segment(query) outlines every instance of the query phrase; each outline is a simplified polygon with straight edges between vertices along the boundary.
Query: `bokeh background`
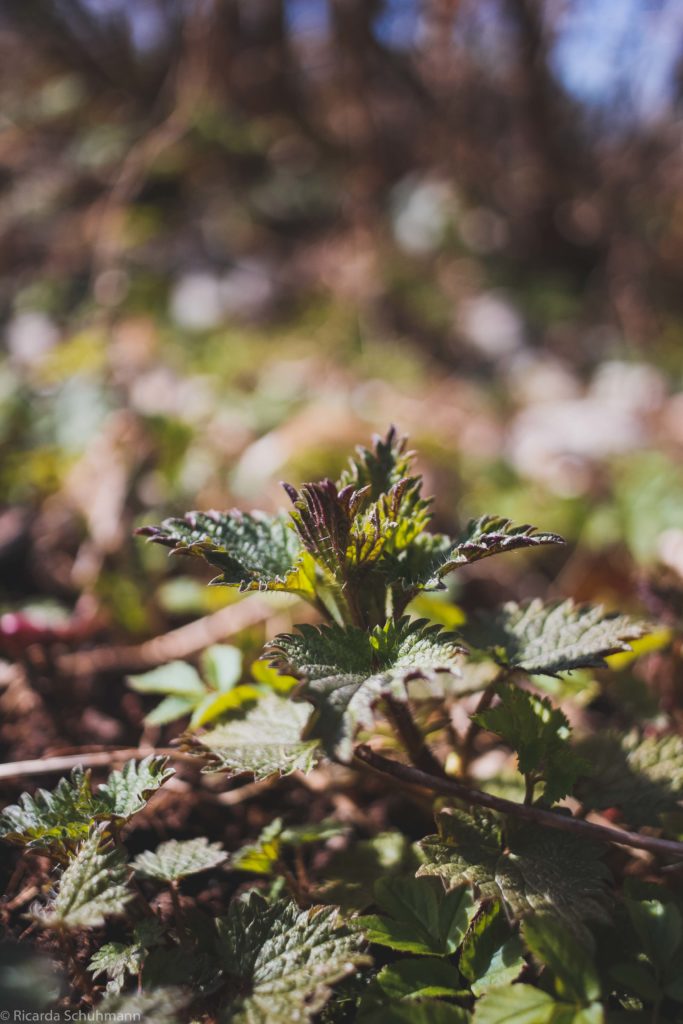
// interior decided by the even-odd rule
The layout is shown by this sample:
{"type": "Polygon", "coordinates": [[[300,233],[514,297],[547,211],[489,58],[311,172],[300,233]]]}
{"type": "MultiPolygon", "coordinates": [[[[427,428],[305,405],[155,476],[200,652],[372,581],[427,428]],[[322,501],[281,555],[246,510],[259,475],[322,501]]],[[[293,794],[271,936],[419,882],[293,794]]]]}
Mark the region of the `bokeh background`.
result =
{"type": "MultiPolygon", "coordinates": [[[[0,309],[3,362],[0,371],[0,567],[5,645],[18,630],[16,610],[39,602],[45,615],[85,621],[111,640],[143,638],[228,599],[198,583],[208,577],[131,538],[134,527],[189,508],[280,505],[279,480],[337,473],[350,446],[395,422],[419,449],[440,528],[454,529],[471,515],[490,511],[561,531],[572,543],[566,554],[510,581],[496,559],[496,588],[523,594],[540,590],[618,602],[656,562],[683,573],[683,6],[676,0],[5,0],[0,7],[0,309]]],[[[486,589],[488,562],[472,578],[486,589]]]]}

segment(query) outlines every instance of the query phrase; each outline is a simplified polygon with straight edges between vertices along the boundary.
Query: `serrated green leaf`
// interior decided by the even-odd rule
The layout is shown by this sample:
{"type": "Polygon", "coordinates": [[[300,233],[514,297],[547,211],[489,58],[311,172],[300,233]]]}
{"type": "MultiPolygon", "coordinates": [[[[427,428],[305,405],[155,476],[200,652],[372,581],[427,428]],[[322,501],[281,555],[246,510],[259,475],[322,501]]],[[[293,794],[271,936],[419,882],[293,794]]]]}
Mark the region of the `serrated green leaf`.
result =
{"type": "Polygon", "coordinates": [[[589,765],[585,784],[579,784],[578,795],[586,809],[619,808],[625,823],[634,826],[661,826],[661,816],[680,809],[683,798],[683,740],[679,735],[642,737],[634,732],[624,736],[610,733],[590,737],[580,742],[577,748],[589,765]]]}
{"type": "Polygon", "coordinates": [[[471,520],[463,534],[459,537],[445,559],[435,570],[430,585],[439,580],[459,566],[472,563],[483,558],[513,550],[555,544],[565,544],[564,539],[557,534],[539,531],[529,524],[516,524],[510,520],[499,516],[485,515],[476,519],[471,520]]]}
{"type": "Polygon", "coordinates": [[[182,519],[167,519],[158,527],[143,527],[138,533],[176,552],[201,556],[221,573],[212,583],[238,587],[242,591],[284,591],[296,592],[308,598],[312,593],[312,588],[303,566],[303,548],[295,532],[290,528],[288,518],[284,516],[271,517],[259,512],[248,514],[235,510],[226,512],[190,512],[182,519]]]}
{"type": "Polygon", "coordinates": [[[553,675],[575,669],[593,667],[604,668],[608,655],[630,650],[628,641],[643,636],[648,627],[625,616],[605,612],[601,606],[578,606],[571,600],[546,605],[538,598],[524,606],[510,601],[494,612],[479,616],[461,630],[467,644],[490,654],[499,664],[511,669],[521,669],[530,673],[553,675]]]}
{"type": "Polygon", "coordinates": [[[418,843],[426,862],[418,869],[417,876],[439,876],[449,889],[466,883],[473,887],[476,895],[483,900],[495,900],[500,896],[495,880],[495,872],[501,853],[503,841],[499,825],[493,816],[474,808],[471,813],[459,810],[440,813],[437,817],[438,834],[427,837],[418,843]]]}
{"type": "Polygon", "coordinates": [[[151,795],[159,789],[167,779],[174,775],[174,769],[168,767],[168,757],[150,755],[139,762],[132,760],[126,763],[122,769],[113,771],[105,784],[100,785],[96,799],[98,808],[98,817],[113,817],[125,820],[144,808],[151,795]]]}
{"type": "Polygon", "coordinates": [[[188,1018],[187,1009],[192,999],[191,993],[180,988],[169,986],[133,994],[109,996],[96,1007],[97,1012],[101,1014],[100,1020],[146,1022],[146,1024],[187,1024],[188,1018]]]}
{"type": "Polygon", "coordinates": [[[108,918],[121,915],[134,894],[127,887],[127,866],[119,848],[101,849],[102,835],[101,829],[95,829],[79,848],[75,856],[63,872],[58,883],[56,896],[46,909],[35,909],[35,917],[45,927],[70,930],[98,927],[108,918]]]}
{"type": "Polygon", "coordinates": [[[548,698],[540,697],[513,685],[499,687],[500,702],[495,706],[473,716],[473,720],[483,728],[500,736],[517,753],[519,770],[525,777],[544,782],[544,799],[551,804],[572,792],[573,787],[580,775],[586,774],[588,764],[574,752],[569,743],[570,731],[569,722],[562,711],[554,707],[548,698]]]}
{"type": "Polygon", "coordinates": [[[565,1001],[587,1005],[599,999],[601,992],[599,977],[585,944],[579,942],[558,920],[547,915],[535,915],[525,919],[522,924],[522,933],[524,941],[534,957],[547,967],[554,977],[556,994],[565,1001]]]}
{"type": "Polygon", "coordinates": [[[0,837],[15,844],[43,848],[72,849],[74,845],[87,837],[95,817],[95,803],[90,784],[90,774],[79,766],[74,768],[68,778],[62,778],[52,792],[39,788],[33,796],[23,793],[18,804],[6,807],[0,817],[0,837]]]}
{"type": "Polygon", "coordinates": [[[226,916],[217,922],[218,935],[217,950],[220,963],[234,995],[225,1018],[231,1024],[291,1024],[293,1020],[306,1021],[319,1011],[330,997],[332,985],[353,973],[357,966],[367,963],[369,959],[359,952],[359,937],[348,932],[338,921],[336,908],[315,908],[306,912],[287,902],[269,903],[253,891],[246,900],[233,901],[226,916]]]}
{"type": "Polygon", "coordinates": [[[358,491],[369,487],[369,497],[374,500],[387,493],[399,482],[410,475],[411,466],[414,459],[414,452],[407,450],[407,438],[399,436],[396,430],[392,425],[384,439],[378,435],[372,436],[372,447],[357,446],[355,457],[350,458],[348,467],[342,473],[337,485],[340,489],[349,486],[358,491]]]}
{"type": "Polygon", "coordinates": [[[522,944],[518,936],[512,933],[500,900],[483,905],[470,927],[463,943],[459,963],[460,972],[470,982],[473,994],[478,997],[489,989],[509,984],[518,978],[525,965],[522,944]]]}
{"type": "Polygon", "coordinates": [[[310,715],[310,709],[272,693],[262,697],[240,717],[236,717],[199,736],[187,735],[184,739],[186,749],[207,760],[206,771],[227,771],[233,774],[251,772],[257,780],[278,773],[284,775],[299,770],[307,773],[314,767],[318,754],[318,742],[314,739],[301,740],[301,736],[310,715]]]}
{"type": "Polygon", "coordinates": [[[593,943],[586,922],[609,920],[607,909],[607,882],[610,874],[600,859],[604,851],[601,846],[552,829],[529,825],[509,830],[505,848],[494,818],[482,812],[470,815],[462,811],[444,811],[437,816],[438,835],[428,837],[419,843],[426,862],[418,869],[418,876],[433,875],[441,878],[450,889],[467,881],[483,899],[501,899],[511,917],[519,920],[531,912],[555,915],[581,941],[593,943]]]}
{"type": "Polygon", "coordinates": [[[453,539],[441,534],[421,533],[407,550],[398,555],[387,569],[390,580],[413,594],[421,590],[444,589],[443,579],[456,569],[484,558],[514,550],[552,544],[564,544],[564,540],[557,534],[537,531],[535,527],[524,524],[520,525],[502,517],[486,515],[471,521],[461,536],[453,539]]]}
{"type": "Polygon", "coordinates": [[[357,729],[371,727],[374,721],[373,706],[386,695],[405,702],[408,696],[407,683],[414,679],[437,680],[442,676],[458,672],[458,659],[463,650],[455,635],[425,621],[402,618],[366,633],[354,627],[327,626],[321,627],[301,626],[299,634],[282,634],[266,646],[266,656],[284,670],[305,680],[299,696],[312,702],[318,711],[309,733],[320,738],[326,750],[342,760],[349,760],[353,751],[353,740],[357,729]]]}
{"type": "Polygon", "coordinates": [[[67,854],[78,843],[88,836],[94,823],[115,818],[126,820],[144,807],[148,797],[173,774],[173,769],[167,768],[167,758],[149,757],[140,762],[130,761],[119,771],[112,772],[107,783],[99,787],[99,793],[93,794],[90,785],[90,773],[79,767],[74,768],[68,778],[62,778],[53,792],[39,789],[33,797],[23,793],[19,804],[8,806],[0,817],[0,837],[17,844],[54,850],[58,856],[67,854]]]}
{"type": "Polygon", "coordinates": [[[379,880],[375,887],[376,902],[387,916],[374,915],[358,919],[358,923],[370,942],[401,951],[422,955],[449,955],[455,952],[465,935],[474,912],[474,904],[469,890],[465,887],[445,892],[440,884],[426,878],[388,878],[379,880]]]}
{"type": "Polygon", "coordinates": [[[166,882],[173,882],[193,874],[208,870],[224,862],[227,858],[227,854],[218,843],[209,843],[205,836],[194,839],[181,841],[171,840],[161,844],[154,852],[146,851],[140,854],[133,862],[133,868],[138,874],[166,882]]]}
{"type": "Polygon", "coordinates": [[[112,942],[104,945],[93,955],[86,969],[93,974],[93,980],[104,974],[108,978],[107,992],[114,994],[120,993],[128,977],[136,975],[142,968],[145,951],[139,944],[134,943],[130,944],[112,942]]]}
{"type": "Polygon", "coordinates": [[[386,994],[393,999],[418,999],[454,996],[460,994],[461,988],[458,970],[449,961],[436,957],[405,958],[385,967],[377,974],[377,981],[386,994]]]}

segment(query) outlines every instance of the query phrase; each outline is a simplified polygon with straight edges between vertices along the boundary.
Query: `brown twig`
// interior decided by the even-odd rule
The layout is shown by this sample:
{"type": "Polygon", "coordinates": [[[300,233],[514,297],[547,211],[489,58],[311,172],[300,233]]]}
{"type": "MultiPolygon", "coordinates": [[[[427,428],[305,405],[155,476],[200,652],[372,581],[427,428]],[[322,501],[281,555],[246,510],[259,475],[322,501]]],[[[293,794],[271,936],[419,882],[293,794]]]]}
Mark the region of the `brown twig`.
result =
{"type": "Polygon", "coordinates": [[[644,850],[657,854],[683,858],[683,844],[675,841],[658,838],[596,824],[567,815],[529,805],[521,804],[477,790],[451,779],[436,777],[420,770],[383,757],[366,746],[359,746],[355,752],[356,759],[379,773],[389,776],[406,784],[421,787],[441,794],[459,799],[466,803],[483,807],[543,826],[574,834],[581,837],[644,850]]]}
{"type": "Polygon", "coordinates": [[[0,766],[0,781],[28,776],[64,772],[78,766],[86,768],[105,766],[135,758],[144,757],[151,754],[179,759],[197,761],[193,756],[173,748],[134,748],[129,748],[79,753],[10,763],[0,766]]]}
{"type": "Polygon", "coordinates": [[[412,763],[430,775],[443,776],[443,770],[440,764],[429,748],[408,707],[390,696],[384,696],[384,702],[385,710],[388,718],[398,735],[412,763]]]}
{"type": "Polygon", "coordinates": [[[221,609],[216,612],[137,645],[99,647],[91,650],[63,654],[57,660],[57,667],[62,674],[74,676],[85,676],[103,671],[132,671],[155,667],[168,661],[185,658],[222,639],[265,621],[273,615],[273,608],[265,601],[255,596],[221,609]]]}

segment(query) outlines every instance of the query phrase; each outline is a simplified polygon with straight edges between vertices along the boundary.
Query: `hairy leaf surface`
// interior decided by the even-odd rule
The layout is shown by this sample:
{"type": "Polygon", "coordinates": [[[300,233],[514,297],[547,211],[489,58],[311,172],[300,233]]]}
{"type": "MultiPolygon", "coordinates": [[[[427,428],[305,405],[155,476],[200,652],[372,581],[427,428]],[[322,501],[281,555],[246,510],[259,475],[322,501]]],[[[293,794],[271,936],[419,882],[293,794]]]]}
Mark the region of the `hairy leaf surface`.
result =
{"type": "Polygon", "coordinates": [[[438,835],[428,837],[419,843],[426,861],[418,870],[418,875],[437,875],[450,889],[468,881],[482,900],[501,899],[512,918],[520,919],[530,912],[554,914],[576,935],[585,941],[592,941],[585,922],[609,920],[607,883],[610,875],[600,858],[604,852],[601,846],[555,830],[528,824],[509,833],[506,847],[493,816],[480,813],[470,815],[463,811],[444,811],[437,816],[438,835]]]}
{"type": "Polygon", "coordinates": [[[71,930],[101,926],[107,918],[121,915],[133,895],[127,885],[127,867],[121,851],[115,847],[104,851],[100,847],[103,833],[97,828],[80,847],[76,855],[63,872],[59,881],[55,898],[46,909],[35,910],[36,918],[46,927],[71,930]]]}
{"type": "Polygon", "coordinates": [[[159,527],[152,526],[140,528],[139,533],[175,552],[201,556],[221,573],[212,583],[238,587],[241,591],[292,590],[310,596],[311,586],[301,565],[303,548],[295,532],[290,528],[287,516],[271,517],[259,512],[249,514],[233,510],[226,512],[190,512],[183,518],[166,519],[159,527]]]}
{"type": "Polygon", "coordinates": [[[467,643],[480,650],[488,652],[499,664],[512,669],[521,669],[530,673],[553,675],[581,668],[606,667],[605,659],[611,654],[631,650],[628,641],[640,637],[647,631],[647,627],[625,616],[605,612],[601,606],[578,606],[571,600],[546,605],[538,598],[525,605],[509,602],[493,613],[480,616],[461,630],[467,643]]]}
{"type": "Polygon", "coordinates": [[[209,843],[205,836],[194,839],[181,841],[173,840],[160,844],[155,851],[143,851],[133,862],[133,868],[138,874],[166,882],[178,881],[183,878],[212,868],[224,862],[227,858],[227,854],[218,843],[209,843]]]}
{"type": "Polygon", "coordinates": [[[297,770],[305,772],[311,771],[317,759],[318,743],[317,739],[302,739],[302,733],[310,715],[310,709],[274,694],[266,694],[240,717],[236,717],[199,736],[187,734],[184,738],[185,748],[207,760],[206,771],[226,771],[232,774],[253,773],[256,780],[278,773],[285,775],[297,770]]]}
{"type": "Polygon", "coordinates": [[[373,707],[380,698],[389,695],[402,702],[408,698],[407,685],[411,679],[436,679],[440,673],[457,673],[457,660],[463,649],[454,635],[422,620],[403,618],[367,633],[354,627],[325,626],[321,627],[301,626],[298,634],[282,634],[268,645],[266,656],[286,671],[304,679],[301,696],[314,704],[318,713],[312,724],[311,734],[320,738],[327,752],[345,761],[352,756],[354,734],[359,728],[371,726],[374,720],[373,707]]]}
{"type": "Polygon", "coordinates": [[[289,1024],[293,1020],[306,1021],[319,1011],[330,997],[332,985],[353,973],[356,967],[367,963],[369,959],[359,952],[359,937],[348,932],[338,921],[336,908],[328,907],[302,911],[290,902],[269,903],[253,891],[246,899],[233,901],[226,916],[217,921],[218,936],[217,951],[224,974],[234,994],[225,1019],[233,1024],[289,1024]]]}
{"type": "Polygon", "coordinates": [[[99,787],[99,792],[93,794],[90,783],[90,772],[78,767],[74,768],[68,778],[62,778],[53,792],[39,789],[33,797],[23,794],[18,805],[8,806],[0,817],[0,837],[14,843],[31,847],[51,848],[63,853],[73,849],[74,845],[88,836],[93,823],[114,818],[126,820],[144,807],[149,798],[173,773],[173,769],[167,767],[168,758],[151,756],[140,762],[130,761],[120,770],[112,772],[107,783],[99,787]]]}
{"type": "Polygon", "coordinates": [[[168,766],[168,757],[150,755],[139,762],[131,760],[120,770],[116,770],[111,773],[106,783],[99,787],[99,792],[95,798],[98,806],[98,818],[113,817],[126,820],[144,808],[151,795],[169,778],[174,774],[174,770],[168,766]]]}

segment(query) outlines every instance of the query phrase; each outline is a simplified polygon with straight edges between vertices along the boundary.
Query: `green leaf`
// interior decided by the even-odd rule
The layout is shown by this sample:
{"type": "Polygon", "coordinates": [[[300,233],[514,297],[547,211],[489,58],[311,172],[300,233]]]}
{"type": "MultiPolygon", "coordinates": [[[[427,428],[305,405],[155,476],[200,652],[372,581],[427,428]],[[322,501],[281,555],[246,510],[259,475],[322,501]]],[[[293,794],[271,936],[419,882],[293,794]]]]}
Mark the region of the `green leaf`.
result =
{"type": "Polygon", "coordinates": [[[440,580],[454,569],[462,565],[470,564],[483,558],[513,550],[552,544],[565,544],[564,539],[557,534],[546,532],[538,532],[536,527],[525,524],[517,524],[501,516],[485,515],[479,518],[471,520],[463,534],[459,537],[445,559],[437,569],[432,579],[440,580]]]}
{"type": "Polygon", "coordinates": [[[158,527],[151,526],[142,528],[138,533],[177,552],[201,556],[221,573],[212,583],[239,587],[240,591],[291,591],[310,598],[312,590],[302,566],[303,548],[295,532],[290,528],[288,518],[284,516],[271,517],[259,512],[248,514],[234,510],[227,512],[190,512],[182,519],[167,519],[158,527]]]}
{"type": "Polygon", "coordinates": [[[201,656],[201,662],[202,674],[207,683],[213,688],[221,692],[227,692],[238,683],[241,677],[243,658],[241,650],[233,645],[221,644],[215,644],[204,650],[201,656]]]}
{"type": "Polygon", "coordinates": [[[93,955],[88,965],[87,970],[92,973],[94,979],[104,974],[108,978],[107,993],[120,994],[128,976],[136,976],[141,969],[146,951],[139,943],[128,944],[113,942],[104,945],[93,955]]]}
{"type": "MultiPolygon", "coordinates": [[[[556,1016],[557,1005],[554,998],[541,990],[525,984],[516,984],[509,987],[494,989],[486,993],[476,1004],[473,1024],[550,1024],[561,1023],[556,1016]]],[[[564,1019],[562,1024],[569,1024],[569,1020],[564,1019]]]]}
{"type": "Polygon", "coordinates": [[[119,771],[112,772],[107,783],[99,787],[98,794],[91,793],[90,774],[79,767],[74,768],[68,778],[61,779],[53,793],[39,789],[33,797],[23,793],[19,804],[7,807],[0,818],[0,837],[16,844],[55,850],[56,855],[64,856],[89,835],[94,822],[116,818],[124,821],[143,808],[149,796],[173,774],[173,770],[166,767],[168,759],[163,757],[149,757],[140,762],[130,761],[119,771]]]}
{"type": "Polygon", "coordinates": [[[276,818],[263,829],[256,842],[244,845],[230,856],[230,866],[234,869],[256,874],[269,875],[274,872],[281,856],[283,844],[282,840],[283,828],[282,818],[276,818]]]}
{"type": "Polygon", "coordinates": [[[102,839],[101,829],[96,829],[80,847],[76,855],[61,875],[54,900],[44,909],[37,909],[34,914],[43,926],[55,929],[73,930],[100,927],[106,919],[123,914],[127,904],[134,896],[127,886],[127,868],[122,853],[116,847],[103,851],[100,847],[102,839]]]}
{"type": "Polygon", "coordinates": [[[191,729],[198,728],[222,716],[238,711],[260,699],[263,692],[253,685],[245,684],[233,688],[223,693],[210,693],[196,706],[192,715],[189,726],[191,729]]]}
{"type": "Polygon", "coordinates": [[[181,661],[173,661],[145,673],[127,677],[128,686],[136,692],[144,694],[163,694],[183,698],[190,701],[196,698],[202,698],[206,692],[206,688],[197,671],[193,666],[181,661]]]}
{"type": "Polygon", "coordinates": [[[315,765],[318,754],[318,742],[314,739],[300,739],[309,717],[310,709],[274,694],[265,695],[242,715],[222,724],[200,736],[186,735],[184,739],[185,749],[207,760],[206,771],[226,771],[232,774],[253,773],[255,779],[264,779],[276,773],[284,775],[297,771],[310,772],[315,765]]]}
{"type": "Polygon", "coordinates": [[[448,961],[435,957],[406,958],[384,967],[377,975],[377,981],[386,994],[393,999],[420,999],[443,996],[454,996],[460,993],[459,975],[457,969],[448,961]]]}
{"type": "Polygon", "coordinates": [[[601,606],[578,606],[571,600],[545,605],[538,598],[523,606],[510,601],[494,612],[479,616],[461,630],[466,642],[479,650],[486,651],[500,664],[511,669],[521,669],[532,674],[555,675],[575,669],[593,667],[604,668],[608,655],[630,650],[628,641],[644,635],[648,627],[625,616],[605,612],[601,606]]]}
{"type": "Polygon", "coordinates": [[[631,921],[640,941],[642,951],[650,960],[658,972],[666,972],[683,939],[683,920],[679,911],[675,904],[652,900],[638,901],[627,899],[625,903],[631,921]]]}
{"type": "Polygon", "coordinates": [[[509,984],[518,978],[525,965],[522,944],[518,936],[512,934],[500,900],[483,905],[469,929],[462,947],[459,963],[460,971],[469,982],[475,996],[479,996],[489,989],[509,984]]]}
{"type": "Polygon", "coordinates": [[[432,999],[415,1001],[390,1003],[385,1007],[359,1019],[359,1024],[469,1024],[471,1017],[467,1011],[460,1007],[444,1002],[432,999]]]}
{"type": "Polygon", "coordinates": [[[374,885],[381,879],[416,870],[417,862],[412,848],[403,834],[396,831],[380,833],[371,839],[355,842],[349,850],[336,851],[331,856],[325,871],[325,881],[317,892],[319,898],[355,910],[365,910],[374,900],[374,885]]]}
{"type": "Polygon", "coordinates": [[[425,859],[417,874],[440,877],[450,889],[468,881],[482,899],[501,899],[511,917],[518,920],[530,913],[547,913],[556,917],[581,941],[593,944],[586,922],[609,920],[607,906],[609,873],[600,859],[604,851],[600,845],[554,830],[526,824],[516,829],[508,825],[507,845],[504,844],[495,820],[482,812],[470,815],[462,811],[443,811],[437,817],[438,835],[428,837],[419,843],[425,859]]]}
{"type": "Polygon", "coordinates": [[[193,874],[208,870],[224,862],[227,858],[227,854],[218,843],[209,843],[206,838],[200,837],[195,839],[181,841],[170,840],[157,847],[156,851],[145,851],[135,859],[132,866],[138,874],[166,882],[176,881],[193,874]]]}
{"type": "Polygon", "coordinates": [[[113,817],[126,820],[144,808],[150,797],[156,791],[174,774],[174,770],[168,766],[168,757],[150,755],[139,762],[131,760],[120,770],[113,771],[105,784],[101,785],[96,799],[98,808],[98,818],[113,817]]]}
{"type": "Polygon", "coordinates": [[[169,987],[153,989],[133,994],[109,996],[95,1008],[102,1016],[97,1019],[115,1021],[136,1021],[148,1024],[187,1024],[189,1018],[187,1010],[192,998],[191,993],[179,988],[169,987]]]}
{"type": "Polygon", "coordinates": [[[470,893],[464,886],[445,893],[442,886],[427,878],[387,878],[379,881],[375,888],[376,902],[388,916],[369,916],[357,920],[370,942],[397,950],[422,955],[449,955],[455,952],[465,935],[474,912],[474,904],[470,893]]]}
{"type": "Polygon", "coordinates": [[[407,685],[410,680],[425,679],[438,682],[442,676],[456,673],[459,656],[463,650],[454,634],[421,620],[402,618],[366,633],[354,627],[327,626],[319,627],[301,625],[299,634],[281,634],[267,646],[266,656],[285,671],[303,678],[304,682],[300,696],[312,702],[318,711],[309,734],[320,738],[326,751],[347,762],[352,757],[354,736],[359,728],[370,728],[374,722],[373,707],[385,695],[405,702],[408,696],[407,685]]]}
{"type": "Polygon", "coordinates": [[[425,862],[418,870],[417,875],[439,876],[449,889],[454,888],[466,883],[473,887],[476,895],[482,900],[496,900],[500,894],[495,878],[496,868],[501,856],[503,841],[499,825],[493,816],[474,808],[471,813],[456,809],[436,815],[438,834],[424,838],[418,844],[425,858],[425,862]]]}
{"type": "Polygon", "coordinates": [[[484,558],[514,550],[551,544],[564,544],[564,539],[555,533],[540,532],[527,524],[519,525],[504,517],[486,515],[471,521],[461,536],[454,540],[444,535],[423,533],[417,536],[409,549],[399,554],[391,566],[389,573],[391,581],[400,584],[404,590],[416,593],[420,590],[444,589],[443,579],[456,569],[484,558]]]}
{"type": "Polygon", "coordinates": [[[415,453],[407,450],[407,438],[398,436],[396,428],[392,426],[384,439],[375,434],[372,439],[372,447],[357,446],[355,458],[350,458],[348,468],[343,471],[337,485],[341,489],[350,486],[357,491],[369,487],[369,498],[374,501],[391,490],[397,483],[409,476],[415,453]]]}
{"type": "Polygon", "coordinates": [[[324,822],[296,827],[284,828],[282,818],[277,818],[267,825],[254,843],[246,844],[230,856],[230,865],[233,869],[266,875],[274,874],[285,847],[297,847],[323,841],[343,832],[343,828],[333,822],[324,822]]]}
{"type": "Polygon", "coordinates": [[[567,1002],[577,1002],[584,1006],[600,998],[601,988],[597,972],[585,944],[580,943],[558,920],[547,915],[535,915],[525,919],[522,925],[522,932],[525,943],[533,955],[550,970],[554,977],[556,994],[567,1002]]]}
{"type": "Polygon", "coordinates": [[[151,712],[144,716],[144,722],[150,726],[161,726],[178,720],[192,713],[195,707],[195,702],[182,697],[168,696],[161,701],[151,712]]]}
{"type": "Polygon", "coordinates": [[[166,698],[144,718],[147,725],[162,725],[190,714],[190,728],[197,728],[222,715],[239,708],[248,702],[258,699],[261,693],[260,689],[252,685],[237,686],[242,671],[242,655],[240,649],[227,645],[214,645],[203,652],[201,661],[203,680],[194,667],[183,662],[175,661],[142,675],[128,677],[127,682],[134,691],[145,694],[167,694],[166,698]]]}
{"type": "Polygon", "coordinates": [[[359,951],[359,937],[348,932],[338,921],[336,908],[316,908],[303,912],[290,902],[269,903],[253,891],[246,899],[233,901],[226,916],[217,922],[218,936],[217,953],[230,990],[235,993],[226,1019],[233,1024],[290,1024],[294,1020],[307,1021],[320,1011],[331,995],[331,986],[352,973],[359,966],[369,962],[359,951]]]}
{"type": "Polygon", "coordinates": [[[0,837],[15,844],[44,848],[54,847],[59,850],[67,850],[88,836],[95,814],[95,803],[90,784],[90,773],[76,766],[68,778],[62,778],[52,793],[39,788],[33,797],[25,793],[20,798],[19,804],[7,806],[0,817],[0,837]]]}
{"type": "Polygon", "coordinates": [[[683,740],[679,735],[642,737],[635,732],[623,736],[611,733],[589,737],[578,744],[577,749],[589,765],[586,782],[580,784],[577,792],[585,809],[619,808],[624,822],[632,826],[661,826],[661,816],[669,812],[678,811],[683,800],[683,740]]]}
{"type": "Polygon", "coordinates": [[[513,685],[499,687],[500,701],[498,705],[473,716],[473,720],[483,728],[500,736],[517,754],[520,774],[544,781],[544,798],[549,804],[571,793],[576,780],[588,770],[588,764],[575,753],[569,745],[570,729],[567,718],[560,709],[554,708],[549,699],[540,697],[513,685]]]}

